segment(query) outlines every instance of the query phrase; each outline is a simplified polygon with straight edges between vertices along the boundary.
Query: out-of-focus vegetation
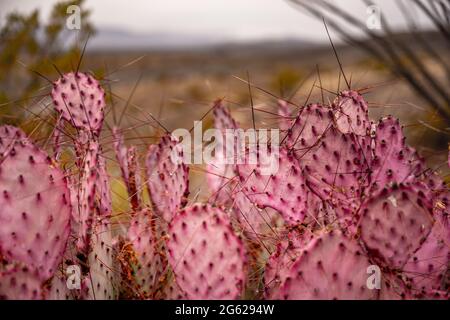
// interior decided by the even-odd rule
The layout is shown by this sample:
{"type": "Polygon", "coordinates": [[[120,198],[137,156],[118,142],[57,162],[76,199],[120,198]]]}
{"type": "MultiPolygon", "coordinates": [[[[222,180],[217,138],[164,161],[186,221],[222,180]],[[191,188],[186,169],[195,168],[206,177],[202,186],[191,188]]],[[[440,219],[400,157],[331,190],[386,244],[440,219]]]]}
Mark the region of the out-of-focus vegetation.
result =
{"type": "Polygon", "coordinates": [[[274,91],[279,93],[281,96],[285,96],[285,95],[294,91],[302,79],[302,74],[298,70],[294,70],[291,68],[285,68],[276,73],[272,82],[271,86],[274,91]]]}
{"type": "Polygon", "coordinates": [[[63,72],[77,67],[73,65],[79,58],[83,47],[82,44],[86,41],[88,36],[93,34],[94,29],[89,20],[90,12],[83,8],[84,0],[73,0],[56,3],[46,24],[42,24],[39,11],[35,10],[27,15],[15,12],[8,15],[0,32],[0,105],[2,118],[8,118],[8,122],[13,123],[20,121],[21,106],[29,103],[32,97],[39,96],[39,91],[49,85],[45,77],[57,76],[59,71],[63,72]],[[80,30],[67,30],[66,25],[66,20],[68,16],[67,8],[72,5],[80,6],[81,26],[80,30]]]}
{"type": "MultiPolygon", "coordinates": [[[[418,0],[410,1],[406,4],[401,1],[395,1],[407,24],[410,33],[414,38],[414,42],[406,41],[395,34],[389,20],[380,12],[380,27],[378,31],[367,27],[366,17],[358,16],[350,10],[344,10],[331,1],[323,0],[312,1],[298,0],[289,0],[295,7],[318,19],[322,20],[338,33],[342,39],[366,52],[404,80],[440,117],[443,126],[450,126],[450,96],[448,90],[450,75],[450,65],[448,60],[450,37],[450,22],[448,18],[450,10],[449,2],[444,0],[418,0]],[[436,34],[440,35],[439,47],[433,46],[421,32],[415,19],[415,10],[419,11],[431,21],[435,28],[436,34]],[[352,29],[356,29],[367,36],[363,41],[351,34],[352,29]],[[424,63],[427,57],[435,62],[431,65],[424,63]]],[[[377,4],[368,1],[361,1],[368,6],[377,4]]]]}

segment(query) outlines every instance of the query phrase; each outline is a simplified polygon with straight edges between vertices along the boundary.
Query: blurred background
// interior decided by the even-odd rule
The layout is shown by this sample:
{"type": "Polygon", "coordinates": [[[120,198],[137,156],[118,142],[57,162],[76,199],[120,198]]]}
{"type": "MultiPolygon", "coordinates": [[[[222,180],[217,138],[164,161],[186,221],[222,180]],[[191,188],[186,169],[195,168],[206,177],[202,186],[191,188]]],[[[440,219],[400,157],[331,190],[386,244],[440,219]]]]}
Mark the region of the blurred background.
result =
{"type": "MultiPolygon", "coordinates": [[[[251,126],[251,103],[255,105],[257,127],[275,127],[277,122],[277,99],[291,100],[292,111],[308,102],[316,101],[326,103],[333,101],[337,92],[348,87],[361,91],[369,102],[372,119],[391,114],[399,117],[405,128],[409,143],[418,149],[432,167],[448,175],[447,159],[450,128],[449,85],[450,4],[445,0],[390,0],[370,1],[358,0],[326,1],[276,0],[194,0],[142,0],[124,1],[96,0],[74,1],[30,0],[0,1],[0,123],[19,124],[43,139],[48,135],[42,121],[49,123],[54,120],[48,96],[52,82],[62,73],[78,69],[94,73],[106,87],[109,107],[106,125],[109,130],[114,124],[127,130],[127,139],[136,144],[152,142],[162,128],[152,117],[169,130],[182,127],[190,129],[194,122],[208,113],[215,99],[223,98],[244,127],[251,126]],[[67,12],[70,5],[76,5],[75,11],[67,12]]],[[[209,126],[211,121],[209,115],[204,121],[209,126]]]]}

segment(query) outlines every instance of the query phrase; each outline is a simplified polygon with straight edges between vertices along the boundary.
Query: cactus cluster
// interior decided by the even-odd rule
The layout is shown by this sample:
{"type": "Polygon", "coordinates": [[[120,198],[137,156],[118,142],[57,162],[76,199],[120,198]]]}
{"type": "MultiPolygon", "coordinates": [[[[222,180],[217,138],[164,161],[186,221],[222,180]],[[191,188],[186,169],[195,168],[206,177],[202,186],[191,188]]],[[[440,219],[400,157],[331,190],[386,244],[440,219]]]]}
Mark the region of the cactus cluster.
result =
{"type": "MultiPolygon", "coordinates": [[[[330,105],[316,103],[297,108],[286,101],[278,101],[281,135],[278,158],[278,170],[268,175],[262,174],[260,163],[223,164],[224,153],[215,153],[215,162],[207,165],[205,179],[211,196],[203,202],[189,195],[189,165],[183,162],[183,152],[176,138],[166,132],[157,144],[150,145],[145,156],[145,174],[141,175],[139,155],[135,146],[126,146],[121,128],[111,128],[114,150],[128,197],[130,210],[126,220],[116,216],[112,209],[111,180],[100,138],[106,107],[105,93],[99,81],[88,73],[74,72],[63,75],[53,83],[51,94],[58,121],[53,134],[54,152],[40,146],[18,128],[6,125],[0,127],[0,297],[6,299],[377,299],[432,299],[449,297],[450,273],[450,248],[449,191],[444,182],[406,142],[399,121],[390,116],[373,122],[369,117],[368,104],[356,90],[342,91],[330,105]],[[64,149],[74,155],[73,166],[63,166],[58,163],[64,149]],[[70,130],[72,143],[63,145],[61,137],[70,130]],[[75,265],[80,272],[67,273],[75,265]]],[[[214,126],[220,130],[240,128],[220,99],[213,104],[214,126]]]]}

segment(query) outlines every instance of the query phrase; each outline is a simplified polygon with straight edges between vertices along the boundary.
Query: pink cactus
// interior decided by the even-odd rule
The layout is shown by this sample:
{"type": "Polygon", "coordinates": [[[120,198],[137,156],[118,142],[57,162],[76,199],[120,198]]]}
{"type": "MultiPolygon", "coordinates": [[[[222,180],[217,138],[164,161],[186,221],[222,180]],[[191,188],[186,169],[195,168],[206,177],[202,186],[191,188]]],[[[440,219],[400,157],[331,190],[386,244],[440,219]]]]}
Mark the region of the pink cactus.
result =
{"type": "Polygon", "coordinates": [[[379,294],[378,299],[381,300],[404,300],[412,298],[412,290],[406,285],[401,276],[391,271],[382,273],[382,279],[380,289],[378,293],[379,294]]]}
{"type": "Polygon", "coordinates": [[[368,107],[367,103],[359,93],[355,91],[342,91],[332,105],[335,123],[338,130],[345,134],[352,133],[361,136],[366,136],[371,126],[369,118],[368,107]]]}
{"type": "Polygon", "coordinates": [[[365,255],[361,247],[354,241],[346,237],[336,230],[329,232],[323,232],[314,238],[303,248],[300,256],[290,269],[289,274],[282,286],[280,290],[281,298],[286,299],[376,299],[378,292],[367,287],[367,269],[371,264],[369,260],[365,255]]]}
{"type": "Polygon", "coordinates": [[[42,286],[42,282],[32,269],[22,264],[8,266],[7,270],[0,271],[0,299],[5,300],[39,300],[43,298],[44,294],[42,286]]]}
{"type": "Polygon", "coordinates": [[[232,217],[235,218],[240,229],[245,232],[246,236],[259,242],[258,238],[267,233],[273,233],[271,229],[279,219],[283,220],[279,212],[272,208],[268,207],[262,209],[250,201],[249,197],[242,191],[242,187],[237,186],[228,197],[233,199],[231,206],[232,217]]]}
{"type": "Polygon", "coordinates": [[[188,179],[189,167],[183,163],[183,151],[180,144],[172,137],[168,135],[163,137],[158,145],[151,145],[148,151],[147,160],[147,166],[148,186],[153,205],[159,215],[169,222],[170,222],[176,212],[186,204],[187,200],[187,196],[189,192],[188,179]]]}
{"type": "Polygon", "coordinates": [[[434,222],[431,212],[431,204],[424,191],[423,186],[419,184],[413,185],[395,185],[388,189],[384,189],[376,196],[368,200],[361,209],[361,215],[360,226],[361,238],[370,252],[372,257],[379,262],[395,269],[402,268],[413,254],[425,242],[434,222]]]}
{"type": "Polygon", "coordinates": [[[55,108],[61,115],[64,119],[80,130],[88,131],[96,135],[98,135],[102,126],[103,120],[103,113],[105,106],[104,91],[96,79],[85,73],[78,72],[74,73],[69,73],[64,75],[53,84],[53,88],[51,93],[55,108]]]}
{"type": "Polygon", "coordinates": [[[309,185],[321,199],[327,199],[336,204],[345,211],[351,212],[358,206],[358,202],[365,188],[369,183],[369,152],[366,150],[371,147],[363,138],[359,139],[353,134],[343,134],[331,126],[322,136],[321,140],[316,146],[311,148],[307,156],[300,159],[300,162],[305,169],[305,175],[309,185]]]}
{"type": "MultiPolygon", "coordinates": [[[[214,117],[214,127],[222,132],[222,144],[218,145],[217,151],[213,160],[207,167],[207,180],[210,190],[213,195],[212,199],[215,201],[224,193],[230,192],[233,187],[233,183],[229,180],[234,177],[234,165],[228,163],[225,148],[228,142],[226,139],[226,130],[234,130],[239,128],[238,123],[233,118],[228,108],[224,106],[223,101],[219,100],[215,102],[213,111],[214,117]]],[[[238,150],[236,147],[234,151],[238,150]]]]}
{"type": "Polygon", "coordinates": [[[277,244],[276,251],[272,254],[268,260],[265,270],[264,280],[265,284],[265,295],[267,299],[280,299],[280,286],[284,284],[289,275],[290,270],[295,261],[299,258],[304,248],[312,239],[315,235],[308,229],[299,231],[295,230],[288,232],[287,239],[277,244]]]}
{"type": "MultiPolygon", "coordinates": [[[[229,299],[252,298],[279,299],[448,299],[450,251],[449,190],[443,179],[407,144],[399,121],[389,115],[375,123],[369,119],[368,104],[359,92],[351,90],[340,92],[331,104],[312,104],[299,108],[298,114],[293,116],[287,101],[278,101],[278,118],[282,136],[280,146],[270,142],[259,142],[258,149],[247,147],[242,163],[235,152],[234,163],[226,163],[226,138],[207,168],[192,167],[194,173],[206,171],[205,181],[194,179],[199,191],[189,194],[189,166],[185,160],[181,143],[168,132],[157,143],[150,146],[145,158],[146,176],[141,177],[139,148],[124,143],[123,131],[112,127],[113,147],[106,147],[102,133],[106,104],[104,91],[99,82],[88,73],[70,72],[54,82],[51,95],[57,114],[53,135],[53,159],[17,127],[0,125],[0,299],[229,299]],[[128,195],[126,209],[113,208],[109,156],[109,149],[114,150],[128,195]],[[67,288],[68,266],[79,266],[80,289],[67,288]],[[369,285],[369,269],[379,270],[377,286],[369,285]],[[59,160],[67,155],[74,155],[68,162],[59,160]]],[[[226,130],[241,129],[222,100],[217,100],[213,105],[214,125],[226,137],[226,130]]]]}
{"type": "Polygon", "coordinates": [[[89,255],[87,262],[89,266],[89,273],[83,280],[83,285],[87,289],[81,299],[108,300],[117,299],[119,290],[119,276],[117,254],[114,246],[109,223],[105,221],[102,223],[98,223],[94,230],[94,234],[92,240],[92,250],[89,255]]]}
{"type": "Polygon", "coordinates": [[[421,172],[423,164],[422,160],[412,148],[406,145],[404,136],[398,120],[391,117],[387,117],[380,120],[376,127],[375,136],[375,141],[374,156],[371,168],[373,172],[371,178],[374,189],[378,190],[391,183],[400,183],[414,180],[415,176],[421,172]]]}
{"type": "MultiPolygon", "coordinates": [[[[240,179],[240,183],[242,186],[242,191],[248,199],[260,207],[270,207],[280,212],[288,223],[293,224],[302,223],[307,216],[307,200],[308,194],[305,182],[297,159],[285,149],[279,150],[279,159],[278,170],[276,174],[265,174],[259,163],[255,164],[247,163],[237,166],[240,179]]],[[[251,155],[247,155],[246,159],[251,158],[251,155]]],[[[258,153],[256,158],[259,158],[258,153]]]]}
{"type": "Polygon", "coordinates": [[[0,183],[2,195],[0,199],[0,252],[7,265],[7,270],[1,270],[0,280],[1,294],[8,298],[19,299],[35,299],[43,297],[43,291],[39,286],[52,277],[62,259],[70,231],[70,221],[72,208],[70,202],[70,197],[65,176],[54,161],[49,156],[30,141],[23,132],[16,128],[5,126],[0,128],[0,160],[0,183]]]}
{"type": "Polygon", "coordinates": [[[229,219],[225,213],[218,208],[214,208],[209,205],[196,204],[183,210],[174,218],[169,228],[170,241],[168,241],[169,261],[175,274],[177,283],[186,294],[189,299],[235,299],[241,296],[245,280],[245,266],[246,262],[244,248],[242,242],[233,232],[229,219]]]}
{"type": "Polygon", "coordinates": [[[137,152],[136,148],[134,146],[127,148],[124,142],[124,138],[121,132],[117,128],[113,128],[112,132],[114,139],[113,144],[116,155],[120,169],[121,169],[122,177],[127,188],[127,191],[130,199],[130,203],[133,210],[137,211],[141,209],[140,205],[141,201],[141,190],[142,188],[140,176],[140,169],[137,152]]]}
{"type": "MultiPolygon", "coordinates": [[[[70,197],[65,176],[50,157],[26,138],[22,138],[15,141],[2,155],[2,160],[0,168],[0,183],[2,195],[0,199],[0,249],[5,260],[12,262],[17,261],[29,266],[30,270],[35,271],[41,281],[45,281],[52,276],[61,260],[69,234],[71,210],[70,197]]],[[[14,136],[25,136],[24,132],[14,136]]]]}
{"type": "Polygon", "coordinates": [[[165,255],[165,238],[158,238],[159,233],[156,229],[158,225],[155,220],[157,217],[147,208],[136,213],[133,217],[130,223],[130,227],[128,231],[128,238],[131,243],[137,258],[137,264],[135,274],[136,281],[141,291],[145,296],[150,297],[157,295],[160,289],[160,283],[167,270],[167,259],[165,255]]]}
{"type": "Polygon", "coordinates": [[[319,143],[322,136],[333,124],[333,114],[330,108],[316,104],[310,104],[300,109],[299,113],[288,130],[286,138],[284,141],[287,147],[295,152],[298,158],[301,159],[305,157],[309,157],[310,149],[319,143]]]}

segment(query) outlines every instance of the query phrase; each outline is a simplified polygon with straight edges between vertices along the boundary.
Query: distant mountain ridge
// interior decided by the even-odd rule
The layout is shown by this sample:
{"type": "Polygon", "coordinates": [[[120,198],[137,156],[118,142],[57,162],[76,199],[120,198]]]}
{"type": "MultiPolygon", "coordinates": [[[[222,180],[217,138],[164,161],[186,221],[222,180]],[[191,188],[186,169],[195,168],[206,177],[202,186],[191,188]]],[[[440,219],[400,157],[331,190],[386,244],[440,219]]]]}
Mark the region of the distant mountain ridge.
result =
{"type": "MultiPolygon", "coordinates": [[[[215,37],[211,35],[198,35],[178,33],[160,32],[139,33],[111,28],[98,29],[94,37],[89,40],[88,47],[89,51],[102,51],[109,50],[120,51],[135,50],[158,49],[168,50],[181,49],[192,49],[210,47],[215,47],[223,45],[241,45],[245,43],[246,45],[257,46],[263,43],[274,43],[281,42],[286,43],[286,39],[267,39],[244,41],[238,41],[234,39],[222,37],[215,37]]],[[[292,39],[292,43],[309,45],[311,44],[298,39],[292,39]]]]}
{"type": "MultiPolygon", "coordinates": [[[[241,50],[252,52],[254,50],[259,50],[280,51],[288,49],[315,49],[319,47],[329,46],[329,42],[312,41],[293,37],[279,38],[252,39],[248,40],[229,38],[222,36],[217,37],[209,34],[191,34],[180,32],[136,32],[112,28],[104,27],[97,30],[96,34],[89,40],[88,47],[89,51],[117,51],[115,52],[127,51],[166,50],[170,51],[227,48],[225,49],[238,48],[241,50]]],[[[439,34],[433,31],[420,31],[421,36],[438,48],[444,45],[439,34]]],[[[411,41],[416,41],[416,34],[412,34],[405,32],[401,32],[393,35],[394,39],[407,43],[411,41]]],[[[338,45],[343,44],[338,37],[333,42],[338,45]]]]}

